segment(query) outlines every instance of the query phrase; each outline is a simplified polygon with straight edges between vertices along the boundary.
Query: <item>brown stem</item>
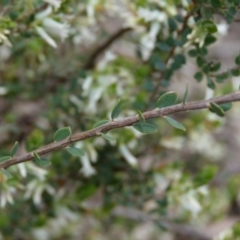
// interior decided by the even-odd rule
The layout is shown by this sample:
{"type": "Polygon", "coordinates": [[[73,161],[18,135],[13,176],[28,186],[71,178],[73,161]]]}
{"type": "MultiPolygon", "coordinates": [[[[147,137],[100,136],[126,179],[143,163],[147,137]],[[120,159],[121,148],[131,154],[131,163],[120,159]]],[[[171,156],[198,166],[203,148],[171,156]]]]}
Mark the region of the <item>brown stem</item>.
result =
{"type": "MultiPolygon", "coordinates": [[[[102,126],[89,130],[85,132],[79,133],[74,134],[71,138],[68,138],[58,142],[54,142],[22,156],[12,158],[6,161],[0,163],[0,169],[9,167],[13,165],[29,161],[33,159],[33,152],[35,152],[41,155],[52,152],[52,151],[64,148],[72,143],[100,135],[101,132],[105,132],[113,129],[122,128],[127,126],[131,126],[135,123],[139,121],[138,119],[138,115],[132,116],[121,120],[112,121],[102,126]]],[[[219,97],[212,98],[212,99],[186,103],[187,104],[182,104],[182,103],[168,107],[160,109],[156,109],[149,111],[143,113],[144,118],[147,119],[156,118],[175,113],[180,112],[195,110],[207,108],[209,107],[209,103],[212,102],[219,104],[231,102],[240,101],[240,91],[219,97]]]]}
{"type": "Polygon", "coordinates": [[[89,59],[86,64],[85,63],[84,69],[89,70],[94,68],[95,64],[95,62],[98,56],[108,48],[113,42],[119,38],[125,33],[133,29],[129,27],[127,28],[125,28],[121,29],[114,34],[105,42],[101,45],[96,48],[93,52],[89,58],[89,59]]]}

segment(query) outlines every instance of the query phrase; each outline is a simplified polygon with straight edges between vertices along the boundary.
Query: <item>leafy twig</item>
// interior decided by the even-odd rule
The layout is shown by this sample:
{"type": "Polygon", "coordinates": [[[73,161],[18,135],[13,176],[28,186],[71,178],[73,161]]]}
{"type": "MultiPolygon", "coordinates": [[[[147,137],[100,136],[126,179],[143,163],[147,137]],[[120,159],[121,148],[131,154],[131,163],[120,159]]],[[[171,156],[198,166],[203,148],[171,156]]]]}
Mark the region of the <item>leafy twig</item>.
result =
{"type": "MultiPolygon", "coordinates": [[[[139,117],[140,116],[136,115],[120,120],[111,121],[106,124],[90,130],[72,135],[71,138],[67,138],[61,141],[52,143],[19,157],[14,157],[6,161],[0,163],[0,168],[7,168],[13,165],[29,161],[34,159],[33,152],[37,153],[39,155],[43,155],[50,152],[67,147],[69,145],[72,143],[83,140],[93,137],[101,135],[101,133],[109,131],[113,129],[122,128],[127,126],[131,126],[135,123],[139,121],[139,117]]],[[[160,117],[178,112],[182,112],[201,109],[209,108],[211,102],[219,104],[240,101],[240,91],[219,97],[213,98],[212,99],[193,102],[190,102],[183,104],[182,103],[168,107],[160,109],[156,109],[149,111],[143,113],[144,119],[148,119],[160,117]]]]}

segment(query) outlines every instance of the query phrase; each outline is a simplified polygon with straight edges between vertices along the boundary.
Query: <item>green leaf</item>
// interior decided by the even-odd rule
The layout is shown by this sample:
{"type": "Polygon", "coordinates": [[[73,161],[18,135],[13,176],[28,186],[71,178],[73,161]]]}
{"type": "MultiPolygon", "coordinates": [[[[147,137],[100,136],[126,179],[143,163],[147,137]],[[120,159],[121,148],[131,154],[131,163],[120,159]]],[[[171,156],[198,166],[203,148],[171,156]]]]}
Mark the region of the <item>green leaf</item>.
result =
{"type": "Polygon", "coordinates": [[[198,67],[200,67],[201,68],[205,62],[204,58],[200,56],[198,56],[196,60],[197,62],[198,67]]]}
{"type": "Polygon", "coordinates": [[[203,27],[208,33],[212,34],[217,32],[217,27],[213,21],[209,20],[204,20],[202,23],[203,27]]]}
{"type": "Polygon", "coordinates": [[[40,161],[40,156],[35,152],[33,152],[34,158],[34,159],[36,162],[40,161]]]}
{"type": "Polygon", "coordinates": [[[53,137],[54,141],[60,141],[70,136],[71,136],[71,131],[70,127],[63,127],[65,128],[61,128],[56,131],[53,137]]]}
{"type": "Polygon", "coordinates": [[[93,125],[93,128],[96,128],[105,124],[109,122],[109,120],[102,120],[98,122],[93,125]]]}
{"type": "Polygon", "coordinates": [[[38,165],[42,167],[44,167],[50,165],[51,163],[48,159],[41,157],[35,152],[33,152],[34,157],[33,162],[34,162],[38,165]]]}
{"type": "Polygon", "coordinates": [[[198,53],[196,49],[192,49],[188,51],[188,55],[191,57],[196,57],[198,53]]]}
{"type": "Polygon", "coordinates": [[[2,156],[4,157],[0,157],[0,162],[1,162],[11,159],[11,156],[2,156]]]}
{"type": "Polygon", "coordinates": [[[219,104],[219,105],[223,110],[225,112],[231,109],[232,107],[232,103],[231,102],[227,103],[219,104]]]}
{"type": "Polygon", "coordinates": [[[199,82],[201,82],[203,78],[203,73],[199,71],[200,72],[197,72],[194,74],[194,78],[199,82]]]}
{"type": "Polygon", "coordinates": [[[139,121],[138,123],[133,124],[133,127],[140,132],[143,133],[149,134],[157,132],[157,128],[153,125],[148,123],[142,123],[142,125],[139,121]]]}
{"type": "Polygon", "coordinates": [[[212,36],[213,35],[208,35],[205,39],[204,44],[205,46],[209,45],[213,43],[217,40],[216,37],[212,36]]]}
{"type": "Polygon", "coordinates": [[[39,166],[44,167],[51,165],[51,163],[48,159],[44,158],[43,159],[41,156],[40,161],[36,162],[39,166]]]}
{"type": "Polygon", "coordinates": [[[16,142],[15,143],[12,149],[11,153],[11,157],[12,157],[16,154],[19,144],[20,143],[16,142]]]}
{"type": "Polygon", "coordinates": [[[209,88],[214,90],[215,89],[215,85],[211,78],[208,77],[207,80],[207,85],[209,88]]]}
{"type": "Polygon", "coordinates": [[[167,107],[172,105],[176,102],[177,98],[177,94],[176,93],[171,91],[172,92],[168,92],[164,94],[157,100],[156,105],[157,108],[162,108],[167,107]]]}
{"type": "Polygon", "coordinates": [[[186,87],[183,99],[183,104],[185,104],[187,100],[188,96],[188,84],[186,84],[186,87]]]}
{"type": "Polygon", "coordinates": [[[226,73],[219,74],[216,78],[216,82],[221,83],[226,79],[229,77],[229,72],[224,72],[226,73]]]}
{"type": "Polygon", "coordinates": [[[235,63],[238,65],[240,65],[240,53],[235,59],[235,63]]]}
{"type": "Polygon", "coordinates": [[[221,8],[221,1],[219,0],[212,0],[210,1],[213,8],[221,8]]]}
{"type": "Polygon", "coordinates": [[[186,128],[180,123],[170,117],[166,116],[163,117],[174,127],[181,130],[186,131],[186,128]]]}
{"type": "Polygon", "coordinates": [[[4,169],[0,169],[1,172],[8,178],[12,178],[12,176],[8,171],[4,169]]]}
{"type": "Polygon", "coordinates": [[[34,150],[35,149],[36,149],[43,145],[44,140],[44,136],[42,131],[38,129],[36,129],[32,131],[29,135],[26,141],[26,147],[29,152],[34,150]]]}
{"type": "Polygon", "coordinates": [[[217,62],[219,63],[215,63],[210,66],[211,73],[212,72],[214,72],[219,70],[221,66],[221,62],[217,62]]]}
{"type": "Polygon", "coordinates": [[[84,154],[86,153],[82,150],[78,148],[74,147],[67,147],[66,150],[71,154],[74,156],[78,156],[78,157],[86,155],[84,154]]]}
{"type": "Polygon", "coordinates": [[[207,184],[213,179],[217,172],[217,167],[213,165],[211,166],[206,166],[201,169],[196,175],[193,181],[193,182],[195,186],[196,187],[197,187],[207,184]]]}
{"type": "Polygon", "coordinates": [[[122,103],[120,99],[119,99],[113,110],[111,114],[111,118],[114,119],[118,117],[120,113],[121,109],[121,107],[122,103]]]}
{"type": "Polygon", "coordinates": [[[237,77],[235,76],[240,76],[240,69],[233,69],[231,70],[232,76],[237,77]]]}
{"type": "Polygon", "coordinates": [[[160,42],[159,43],[158,42],[156,46],[162,51],[165,52],[169,52],[170,50],[170,48],[167,44],[160,42]]]}
{"type": "Polygon", "coordinates": [[[224,110],[217,104],[213,102],[210,102],[210,105],[209,110],[217,114],[218,116],[222,117],[226,114],[224,114],[224,110]]]}
{"type": "Polygon", "coordinates": [[[138,118],[141,124],[145,123],[145,119],[141,111],[139,110],[137,110],[138,114],[138,118]]]}
{"type": "Polygon", "coordinates": [[[102,137],[109,141],[116,142],[116,140],[108,135],[103,133],[100,133],[102,137]]]}
{"type": "Polygon", "coordinates": [[[171,31],[175,31],[177,29],[177,25],[173,18],[169,18],[168,20],[168,24],[171,31]]]}

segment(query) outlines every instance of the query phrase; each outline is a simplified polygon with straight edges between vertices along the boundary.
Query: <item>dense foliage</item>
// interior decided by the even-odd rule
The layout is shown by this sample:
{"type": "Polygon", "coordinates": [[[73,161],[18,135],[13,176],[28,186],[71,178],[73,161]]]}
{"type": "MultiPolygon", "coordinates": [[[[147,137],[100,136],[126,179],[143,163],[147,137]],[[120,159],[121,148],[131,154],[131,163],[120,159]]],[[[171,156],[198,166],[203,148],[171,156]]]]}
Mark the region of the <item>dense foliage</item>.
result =
{"type": "MultiPolygon", "coordinates": [[[[238,0],[166,0],[162,1],[146,0],[93,0],[89,1],[49,0],[30,0],[18,1],[2,0],[0,8],[0,163],[36,150],[54,141],[59,141],[79,132],[83,132],[110,121],[137,115],[140,121],[134,125],[99,134],[99,136],[76,142],[65,148],[39,156],[35,151],[34,160],[13,165],[0,171],[0,239],[112,239],[117,235],[119,239],[141,239],[141,234],[144,239],[211,239],[206,229],[210,225],[239,213],[237,199],[240,180],[238,175],[224,174],[227,141],[218,137],[236,105],[227,113],[232,104],[219,105],[212,102],[207,110],[179,113],[164,117],[145,120],[142,112],[158,108],[223,95],[239,89],[230,79],[240,76],[240,56],[236,51],[231,68],[224,68],[219,60],[211,58],[209,51],[227,31],[228,26],[235,21],[240,4],[238,0]],[[150,231],[147,225],[140,225],[139,221],[150,223],[150,231]]],[[[232,227],[214,233],[215,239],[235,239],[240,236],[240,227],[235,221],[232,227]]]]}

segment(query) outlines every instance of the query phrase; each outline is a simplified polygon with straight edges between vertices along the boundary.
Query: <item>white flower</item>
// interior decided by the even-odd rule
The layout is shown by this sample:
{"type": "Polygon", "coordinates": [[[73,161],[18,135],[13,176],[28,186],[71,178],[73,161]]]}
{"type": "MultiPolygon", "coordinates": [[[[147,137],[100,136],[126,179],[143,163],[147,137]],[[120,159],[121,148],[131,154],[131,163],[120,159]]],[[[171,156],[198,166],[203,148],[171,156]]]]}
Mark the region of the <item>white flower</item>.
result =
{"type": "Polygon", "coordinates": [[[52,13],[52,7],[50,6],[48,6],[44,11],[40,12],[37,14],[36,14],[35,18],[38,19],[43,19],[48,16],[52,13]]]}
{"type": "Polygon", "coordinates": [[[134,156],[132,154],[126,146],[127,145],[122,144],[119,146],[119,150],[122,155],[130,165],[135,166],[137,165],[137,158],[134,156]]]}
{"type": "Polygon", "coordinates": [[[0,87],[0,96],[1,96],[5,95],[8,91],[6,87],[0,87]]]}
{"type": "Polygon", "coordinates": [[[50,4],[54,7],[56,8],[54,9],[58,9],[61,5],[61,2],[63,1],[60,0],[43,0],[46,2],[50,4]]]}
{"type": "Polygon", "coordinates": [[[48,32],[54,36],[59,37],[62,41],[66,39],[68,37],[69,33],[69,25],[66,23],[61,23],[56,21],[51,18],[46,17],[48,18],[44,18],[42,22],[44,27],[48,32]]]}
{"type": "Polygon", "coordinates": [[[42,27],[36,27],[36,30],[41,37],[51,46],[55,48],[57,48],[57,44],[56,43],[49,35],[42,27]]]}
{"type": "Polygon", "coordinates": [[[96,171],[92,166],[90,163],[90,161],[88,156],[87,154],[79,160],[81,161],[81,162],[83,166],[82,167],[80,171],[85,177],[89,177],[95,174],[96,172],[96,171]]]}

